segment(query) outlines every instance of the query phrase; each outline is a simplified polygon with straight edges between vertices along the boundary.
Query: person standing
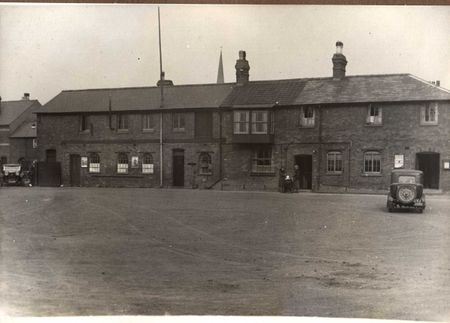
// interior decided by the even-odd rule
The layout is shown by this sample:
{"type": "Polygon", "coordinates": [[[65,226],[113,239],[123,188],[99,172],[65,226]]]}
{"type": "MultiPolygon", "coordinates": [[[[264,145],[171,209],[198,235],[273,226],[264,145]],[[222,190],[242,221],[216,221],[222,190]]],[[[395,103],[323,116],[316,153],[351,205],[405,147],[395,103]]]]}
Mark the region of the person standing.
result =
{"type": "Polygon", "coordinates": [[[281,167],[279,170],[279,191],[284,193],[285,191],[285,182],[286,172],[284,167],[281,167]]]}

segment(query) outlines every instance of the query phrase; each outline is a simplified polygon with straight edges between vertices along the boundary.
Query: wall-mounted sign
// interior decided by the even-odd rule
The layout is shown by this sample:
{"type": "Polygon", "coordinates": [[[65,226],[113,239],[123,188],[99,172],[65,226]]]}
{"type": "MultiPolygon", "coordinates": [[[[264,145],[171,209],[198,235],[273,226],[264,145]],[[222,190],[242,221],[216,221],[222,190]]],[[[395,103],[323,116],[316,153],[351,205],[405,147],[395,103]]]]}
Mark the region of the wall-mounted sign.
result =
{"type": "Polygon", "coordinates": [[[138,168],[139,166],[139,160],[138,156],[132,156],[131,161],[131,167],[134,168],[138,168]]]}
{"type": "Polygon", "coordinates": [[[450,168],[450,161],[444,161],[443,163],[443,167],[445,170],[449,170],[450,168]]]}
{"type": "Polygon", "coordinates": [[[88,167],[88,157],[81,157],[81,167],[84,168],[88,167]]]}
{"type": "Polygon", "coordinates": [[[395,155],[394,162],[394,168],[403,168],[404,166],[404,155],[395,155]]]}

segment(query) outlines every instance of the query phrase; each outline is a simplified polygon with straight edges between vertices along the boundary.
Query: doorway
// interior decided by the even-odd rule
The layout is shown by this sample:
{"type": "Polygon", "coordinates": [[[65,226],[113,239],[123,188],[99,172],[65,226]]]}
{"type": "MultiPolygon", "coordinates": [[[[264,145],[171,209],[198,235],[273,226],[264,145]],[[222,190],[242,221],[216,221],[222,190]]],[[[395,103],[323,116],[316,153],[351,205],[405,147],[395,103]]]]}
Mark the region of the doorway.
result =
{"type": "Polygon", "coordinates": [[[312,155],[295,155],[295,165],[296,163],[299,167],[300,173],[299,185],[299,189],[304,190],[311,190],[312,188],[312,155]]]}
{"type": "Polygon", "coordinates": [[[184,150],[180,149],[174,149],[173,152],[173,186],[177,186],[182,187],[184,186],[184,150]]]}
{"type": "Polygon", "coordinates": [[[56,150],[54,149],[47,149],[46,152],[46,162],[56,162],[56,150]]]}
{"type": "Polygon", "coordinates": [[[423,171],[424,175],[424,188],[439,189],[439,183],[440,161],[440,153],[427,152],[425,153],[416,153],[416,169],[423,171]]]}
{"type": "Polygon", "coordinates": [[[80,178],[81,160],[80,155],[72,154],[70,156],[70,182],[71,186],[80,186],[81,182],[80,178]]]}

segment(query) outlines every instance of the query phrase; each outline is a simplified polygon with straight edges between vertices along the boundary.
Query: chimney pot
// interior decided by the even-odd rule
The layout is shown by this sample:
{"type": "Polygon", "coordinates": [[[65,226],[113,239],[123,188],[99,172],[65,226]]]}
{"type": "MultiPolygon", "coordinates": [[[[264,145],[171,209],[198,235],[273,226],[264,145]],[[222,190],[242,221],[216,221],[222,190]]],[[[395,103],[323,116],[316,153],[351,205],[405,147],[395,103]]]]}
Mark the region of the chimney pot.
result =
{"type": "Polygon", "coordinates": [[[30,93],[24,93],[23,98],[21,99],[25,100],[29,100],[30,98],[30,93]]]}
{"type": "Polygon", "coordinates": [[[436,86],[440,87],[440,80],[436,80],[436,86]]]}

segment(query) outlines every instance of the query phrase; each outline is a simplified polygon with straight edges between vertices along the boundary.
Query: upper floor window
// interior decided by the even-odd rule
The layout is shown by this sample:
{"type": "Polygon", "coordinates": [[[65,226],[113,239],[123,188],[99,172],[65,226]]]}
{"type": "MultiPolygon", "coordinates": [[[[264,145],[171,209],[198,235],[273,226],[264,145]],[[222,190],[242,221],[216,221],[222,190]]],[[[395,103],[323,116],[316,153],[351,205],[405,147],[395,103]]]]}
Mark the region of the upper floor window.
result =
{"type": "Polygon", "coordinates": [[[89,132],[90,128],[89,121],[89,117],[86,115],[81,115],[80,118],[80,132],[89,132]]]}
{"type": "Polygon", "coordinates": [[[172,117],[173,119],[173,131],[184,131],[185,129],[185,114],[183,113],[173,113],[172,117]]]}
{"type": "Polygon", "coordinates": [[[426,125],[434,125],[438,124],[438,103],[434,102],[433,103],[429,103],[424,106],[421,107],[421,124],[426,125]]]}
{"type": "Polygon", "coordinates": [[[252,127],[251,132],[254,134],[267,134],[268,132],[268,111],[252,111],[252,119],[251,124],[252,122],[252,127]]]}
{"type": "Polygon", "coordinates": [[[252,172],[255,173],[273,173],[272,148],[268,147],[263,147],[256,149],[254,152],[254,156],[252,162],[252,172]]]}
{"type": "Polygon", "coordinates": [[[212,173],[212,161],[211,156],[210,154],[206,152],[202,152],[199,157],[199,174],[202,175],[211,175],[212,173]]]}
{"type": "Polygon", "coordinates": [[[144,153],[142,160],[142,173],[147,174],[153,174],[154,172],[154,164],[153,157],[151,153],[144,153]]]}
{"type": "Polygon", "coordinates": [[[364,173],[371,174],[377,174],[381,173],[381,155],[379,152],[373,151],[369,151],[364,153],[364,173]]]}
{"type": "Polygon", "coordinates": [[[155,127],[155,115],[153,114],[144,114],[142,117],[143,124],[142,127],[143,131],[153,131],[155,127]]]}
{"type": "Polygon", "coordinates": [[[382,108],[376,105],[370,105],[368,109],[368,112],[366,122],[369,125],[381,125],[382,123],[382,108]]]}
{"type": "Polygon", "coordinates": [[[315,111],[314,107],[310,106],[305,106],[307,107],[302,107],[300,113],[300,126],[303,127],[314,127],[315,123],[315,111]]]}
{"type": "Polygon", "coordinates": [[[248,134],[249,132],[249,111],[234,111],[234,134],[248,134]]]}
{"type": "Polygon", "coordinates": [[[128,115],[124,114],[118,114],[117,119],[117,130],[123,132],[127,132],[129,128],[129,124],[128,115]]]}
{"type": "Polygon", "coordinates": [[[89,157],[89,172],[92,173],[100,173],[100,158],[98,154],[96,153],[91,153],[89,157]]]}
{"type": "Polygon", "coordinates": [[[327,172],[330,173],[341,173],[342,171],[342,152],[338,152],[334,151],[336,152],[328,152],[327,155],[327,172]]]}
{"type": "Polygon", "coordinates": [[[129,164],[128,155],[125,153],[119,153],[118,156],[117,169],[117,173],[123,174],[127,174],[128,172],[129,164]]]}

